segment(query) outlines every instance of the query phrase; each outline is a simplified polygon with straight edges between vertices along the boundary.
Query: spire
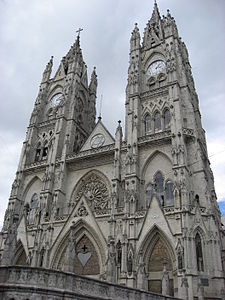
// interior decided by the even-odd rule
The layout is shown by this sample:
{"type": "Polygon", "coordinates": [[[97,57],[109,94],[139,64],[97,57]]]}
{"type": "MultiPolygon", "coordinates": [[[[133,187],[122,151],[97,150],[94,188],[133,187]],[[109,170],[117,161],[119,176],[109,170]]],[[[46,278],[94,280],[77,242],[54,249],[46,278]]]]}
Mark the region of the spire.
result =
{"type": "Polygon", "coordinates": [[[158,7],[156,0],[154,2],[154,6],[152,16],[150,20],[150,23],[158,23],[160,19],[160,15],[158,7]]]}
{"type": "Polygon", "coordinates": [[[131,52],[133,50],[139,49],[140,47],[140,35],[138,25],[139,24],[135,23],[135,26],[133,31],[131,35],[130,44],[130,48],[131,52]]]}
{"type": "Polygon", "coordinates": [[[152,15],[149,21],[148,22],[144,32],[143,46],[151,47],[156,45],[160,43],[160,42],[163,38],[163,33],[162,22],[157,4],[157,3],[155,0],[152,15]]]}
{"type": "Polygon", "coordinates": [[[90,83],[89,85],[89,89],[91,95],[93,93],[96,94],[97,84],[97,80],[96,67],[94,67],[91,77],[90,83]]]}
{"type": "Polygon", "coordinates": [[[53,64],[53,56],[51,56],[51,58],[49,62],[47,64],[45,69],[43,73],[42,82],[42,83],[48,81],[51,75],[52,68],[53,64]]]}

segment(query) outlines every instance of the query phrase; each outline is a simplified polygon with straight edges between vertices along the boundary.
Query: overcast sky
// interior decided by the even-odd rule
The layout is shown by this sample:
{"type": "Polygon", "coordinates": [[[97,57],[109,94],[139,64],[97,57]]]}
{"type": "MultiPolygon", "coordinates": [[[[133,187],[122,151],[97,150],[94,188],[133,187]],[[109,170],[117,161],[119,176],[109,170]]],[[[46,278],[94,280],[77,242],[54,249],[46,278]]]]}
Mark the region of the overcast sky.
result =
{"type": "MultiPolygon", "coordinates": [[[[124,109],[129,53],[129,41],[135,22],[137,22],[142,36],[144,28],[152,13],[154,0],[47,0],[0,0],[0,119],[0,226],[3,221],[12,183],[14,179],[22,145],[44,68],[52,54],[54,58],[54,72],[62,57],[66,54],[76,37],[76,30],[80,27],[84,29],[81,34],[81,43],[84,59],[88,66],[89,76],[96,65],[99,82],[98,89],[98,112],[100,95],[103,94],[102,118],[105,125],[114,134],[117,122],[120,118],[124,125],[124,109]]],[[[206,131],[209,154],[212,168],[214,172],[216,189],[218,200],[225,199],[225,81],[225,0],[157,0],[161,15],[165,14],[168,7],[176,21],[180,35],[187,46],[200,104],[203,126],[206,131]]]]}

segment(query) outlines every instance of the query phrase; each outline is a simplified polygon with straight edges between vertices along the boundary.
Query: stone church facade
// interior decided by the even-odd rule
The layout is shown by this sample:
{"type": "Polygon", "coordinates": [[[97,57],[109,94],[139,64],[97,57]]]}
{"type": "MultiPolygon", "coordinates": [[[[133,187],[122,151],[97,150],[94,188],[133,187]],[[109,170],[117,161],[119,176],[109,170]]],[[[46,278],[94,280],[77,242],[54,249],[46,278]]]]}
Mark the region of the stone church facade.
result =
{"type": "Polygon", "coordinates": [[[0,238],[1,266],[18,265],[59,270],[130,287],[173,296],[183,299],[224,299],[224,248],[220,214],[216,199],[213,176],[209,162],[204,131],[202,127],[199,106],[186,47],[179,36],[175,21],[168,10],[166,17],[161,17],[156,2],[152,15],[146,26],[142,42],[137,23],[130,38],[130,56],[125,106],[126,110],[124,135],[119,121],[115,136],[111,135],[100,118],[96,121],[96,102],[97,76],[94,68],[89,84],[78,36],[68,53],[63,57],[55,76],[51,77],[53,58],[46,66],[27,131],[16,176],[11,193],[0,238]]]}

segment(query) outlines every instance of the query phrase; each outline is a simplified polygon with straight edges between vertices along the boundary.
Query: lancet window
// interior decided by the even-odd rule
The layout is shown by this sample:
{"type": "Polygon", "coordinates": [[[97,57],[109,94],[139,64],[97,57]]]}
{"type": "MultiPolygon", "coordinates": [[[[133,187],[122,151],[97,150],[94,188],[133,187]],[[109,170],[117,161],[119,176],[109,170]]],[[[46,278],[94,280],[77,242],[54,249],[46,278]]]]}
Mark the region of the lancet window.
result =
{"type": "Polygon", "coordinates": [[[204,271],[203,254],[202,249],[202,245],[201,238],[198,232],[195,237],[195,241],[196,255],[197,270],[200,271],[204,271]]]}
{"type": "Polygon", "coordinates": [[[35,161],[39,161],[41,157],[41,144],[39,143],[36,150],[35,161]]]}
{"type": "Polygon", "coordinates": [[[155,174],[154,179],[154,184],[150,183],[147,186],[145,192],[145,199],[146,207],[147,209],[150,205],[153,193],[154,190],[156,194],[156,195],[160,202],[162,206],[173,206],[174,204],[174,185],[172,181],[170,180],[165,181],[161,172],[159,171],[155,174]]]}
{"type": "Polygon", "coordinates": [[[166,199],[165,203],[166,201],[165,205],[170,206],[174,205],[174,199],[173,188],[174,186],[172,181],[168,180],[165,185],[165,195],[166,196],[165,199],[166,197],[165,201],[166,199]]]}
{"type": "Polygon", "coordinates": [[[164,183],[163,177],[160,171],[158,171],[155,176],[155,185],[156,193],[158,197],[158,198],[160,201],[162,206],[164,206],[164,194],[163,181],[164,183]]]}
{"type": "Polygon", "coordinates": [[[43,148],[43,153],[42,158],[45,159],[47,158],[48,152],[48,144],[46,141],[43,148]]]}
{"type": "Polygon", "coordinates": [[[122,255],[122,246],[120,240],[119,240],[116,246],[117,256],[117,264],[120,268],[121,265],[122,255]]]}
{"type": "Polygon", "coordinates": [[[146,189],[146,207],[149,207],[150,205],[151,200],[152,196],[152,192],[153,188],[151,183],[149,183],[146,189]]]}
{"type": "Polygon", "coordinates": [[[164,117],[163,115],[164,119],[164,129],[168,129],[170,126],[170,113],[168,109],[166,109],[164,113],[164,117]]]}
{"type": "Polygon", "coordinates": [[[161,116],[159,112],[156,112],[154,118],[154,126],[155,132],[162,130],[161,129],[161,116]]]}
{"type": "Polygon", "coordinates": [[[148,113],[145,118],[145,134],[149,134],[147,133],[151,132],[151,117],[148,113]]]}

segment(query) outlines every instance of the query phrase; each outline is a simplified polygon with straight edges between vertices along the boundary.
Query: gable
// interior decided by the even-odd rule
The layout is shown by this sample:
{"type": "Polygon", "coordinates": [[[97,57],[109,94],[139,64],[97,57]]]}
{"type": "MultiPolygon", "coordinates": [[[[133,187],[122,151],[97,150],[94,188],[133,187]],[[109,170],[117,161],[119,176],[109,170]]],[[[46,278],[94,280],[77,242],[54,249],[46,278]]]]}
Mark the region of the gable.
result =
{"type": "Polygon", "coordinates": [[[82,147],[80,151],[80,152],[92,149],[96,149],[105,146],[110,145],[115,143],[115,141],[111,134],[110,133],[106,128],[102,122],[100,118],[96,125],[94,129],[88,138],[85,143],[82,147]]]}

